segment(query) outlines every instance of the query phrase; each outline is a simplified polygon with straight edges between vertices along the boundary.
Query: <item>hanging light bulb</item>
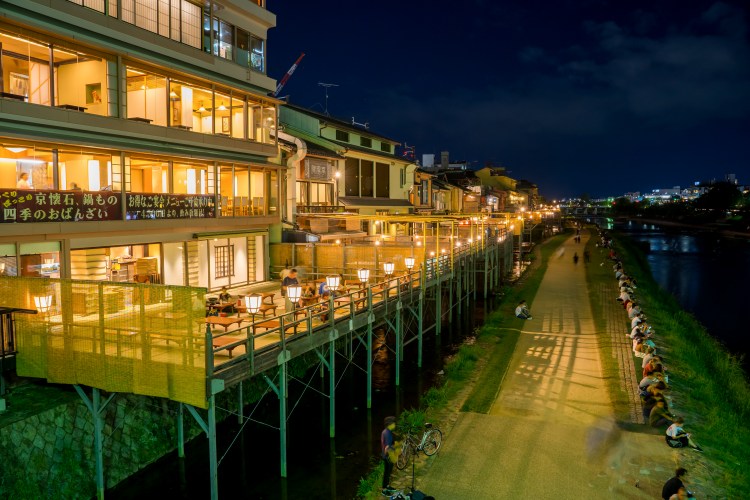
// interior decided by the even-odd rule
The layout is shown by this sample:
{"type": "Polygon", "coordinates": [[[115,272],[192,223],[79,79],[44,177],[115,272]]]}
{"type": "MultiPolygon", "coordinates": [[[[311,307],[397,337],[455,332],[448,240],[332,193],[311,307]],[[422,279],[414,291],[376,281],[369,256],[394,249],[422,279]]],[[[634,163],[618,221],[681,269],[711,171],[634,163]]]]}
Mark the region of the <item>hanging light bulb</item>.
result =
{"type": "Polygon", "coordinates": [[[201,100],[200,104],[201,104],[199,108],[198,107],[198,112],[202,113],[205,112],[206,112],[206,108],[203,106],[203,102],[201,100]]]}
{"type": "Polygon", "coordinates": [[[227,108],[225,106],[223,102],[222,102],[220,106],[217,109],[220,111],[226,111],[227,108]]]}

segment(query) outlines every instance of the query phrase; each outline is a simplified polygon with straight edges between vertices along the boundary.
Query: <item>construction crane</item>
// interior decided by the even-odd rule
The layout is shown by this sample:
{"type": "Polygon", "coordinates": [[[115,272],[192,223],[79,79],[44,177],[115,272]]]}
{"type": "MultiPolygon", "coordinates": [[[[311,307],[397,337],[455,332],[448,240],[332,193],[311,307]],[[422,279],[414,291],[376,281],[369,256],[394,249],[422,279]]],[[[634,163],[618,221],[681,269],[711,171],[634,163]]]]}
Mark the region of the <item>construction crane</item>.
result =
{"type": "Polygon", "coordinates": [[[277,97],[283,88],[298,66],[305,55],[304,51],[289,69],[277,86],[275,90],[272,95],[273,97],[277,97]]]}

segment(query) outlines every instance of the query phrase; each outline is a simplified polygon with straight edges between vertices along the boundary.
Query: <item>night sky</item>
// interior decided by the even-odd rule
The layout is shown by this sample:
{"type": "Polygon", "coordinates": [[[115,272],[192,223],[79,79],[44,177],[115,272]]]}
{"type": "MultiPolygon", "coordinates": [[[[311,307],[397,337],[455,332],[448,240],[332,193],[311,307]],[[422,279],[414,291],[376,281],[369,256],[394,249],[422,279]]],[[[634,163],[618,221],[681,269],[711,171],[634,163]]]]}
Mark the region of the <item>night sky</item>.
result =
{"type": "Polygon", "coordinates": [[[689,1],[485,0],[377,2],[367,0],[315,2],[268,0],[268,9],[277,15],[277,27],[268,32],[269,75],[279,80],[302,51],[307,56],[282,92],[292,103],[322,111],[326,99],[318,81],[339,84],[329,91],[328,112],[335,117],[369,123],[372,131],[416,147],[417,156],[449,150],[452,160],[468,160],[477,168],[489,162],[507,167],[512,177],[537,182],[541,193],[550,199],[580,195],[604,196],[690,184],[698,180],[723,179],[725,173],[736,173],[740,181],[750,184],[750,4],[746,1],[689,1]]]}

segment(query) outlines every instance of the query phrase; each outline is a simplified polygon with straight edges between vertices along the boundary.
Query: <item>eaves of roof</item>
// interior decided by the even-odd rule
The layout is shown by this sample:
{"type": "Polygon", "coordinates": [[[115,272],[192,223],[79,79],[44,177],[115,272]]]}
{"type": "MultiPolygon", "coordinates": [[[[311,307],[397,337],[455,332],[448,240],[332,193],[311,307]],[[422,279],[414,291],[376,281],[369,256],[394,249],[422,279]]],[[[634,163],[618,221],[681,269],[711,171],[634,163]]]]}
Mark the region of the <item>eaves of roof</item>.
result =
{"type": "Polygon", "coordinates": [[[284,132],[305,141],[309,144],[313,144],[319,147],[337,154],[340,155],[347,149],[338,144],[321,137],[302,131],[286,125],[284,128],[284,132]]]}
{"type": "Polygon", "coordinates": [[[329,123],[344,128],[362,135],[375,138],[379,140],[384,140],[396,145],[400,145],[400,142],[377,133],[373,133],[368,129],[354,125],[344,120],[336,118],[296,105],[288,103],[285,106],[318,119],[322,123],[329,123]]]}

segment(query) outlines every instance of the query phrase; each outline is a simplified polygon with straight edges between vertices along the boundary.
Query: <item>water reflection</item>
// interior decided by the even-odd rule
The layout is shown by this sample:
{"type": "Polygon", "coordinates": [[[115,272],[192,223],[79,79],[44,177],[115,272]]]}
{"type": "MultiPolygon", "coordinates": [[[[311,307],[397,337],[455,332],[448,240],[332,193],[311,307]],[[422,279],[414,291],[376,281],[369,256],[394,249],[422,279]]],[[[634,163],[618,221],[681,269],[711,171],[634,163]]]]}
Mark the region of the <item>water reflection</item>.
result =
{"type": "Polygon", "coordinates": [[[746,327],[739,317],[747,310],[746,284],[750,282],[750,241],[722,238],[710,235],[665,230],[650,224],[637,224],[627,223],[621,228],[634,240],[648,245],[650,250],[647,257],[654,278],[660,286],[674,295],[682,307],[693,314],[706,326],[710,333],[725,344],[732,353],[747,354],[744,342],[746,327]]]}

